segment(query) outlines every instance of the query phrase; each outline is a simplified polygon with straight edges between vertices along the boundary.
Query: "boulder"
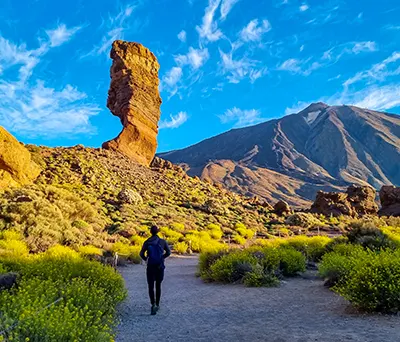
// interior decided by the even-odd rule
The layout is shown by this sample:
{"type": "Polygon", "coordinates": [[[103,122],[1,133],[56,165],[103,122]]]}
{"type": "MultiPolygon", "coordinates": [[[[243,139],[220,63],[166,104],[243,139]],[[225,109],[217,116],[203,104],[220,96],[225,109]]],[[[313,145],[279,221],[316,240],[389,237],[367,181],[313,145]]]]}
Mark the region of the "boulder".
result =
{"type": "Polygon", "coordinates": [[[33,181],[39,174],[41,170],[40,170],[39,166],[32,161],[30,152],[21,144],[17,141],[18,140],[2,127],[0,125],[0,188],[4,188],[10,186],[17,186],[27,184],[33,181]]]}
{"type": "Polygon", "coordinates": [[[279,200],[274,206],[274,213],[280,216],[287,215],[292,213],[292,210],[288,203],[282,200],[279,200]]]}
{"type": "Polygon", "coordinates": [[[376,194],[374,189],[368,186],[353,186],[355,185],[349,187],[345,193],[337,192],[328,192],[318,191],[315,201],[311,207],[310,212],[315,213],[322,214],[326,216],[332,216],[337,217],[342,215],[354,217],[357,217],[369,214],[372,215],[377,213],[378,209],[375,199],[376,194]]]}
{"type": "Polygon", "coordinates": [[[378,211],[378,206],[375,201],[376,195],[376,190],[369,186],[353,186],[348,187],[346,192],[348,196],[348,200],[353,208],[359,216],[368,215],[376,215],[378,211]]]}
{"type": "Polygon", "coordinates": [[[123,126],[121,133],[114,139],[104,143],[103,148],[119,151],[142,165],[149,166],[155,155],[157,144],[158,124],[160,117],[160,110],[161,100],[158,89],[159,83],[158,73],[159,65],[155,55],[148,49],[137,43],[115,40],[112,46],[110,56],[113,61],[110,72],[111,76],[111,82],[108,94],[107,106],[114,115],[119,117],[123,126]]]}
{"type": "Polygon", "coordinates": [[[118,200],[123,203],[129,204],[133,204],[137,205],[142,203],[144,201],[143,200],[140,194],[133,190],[129,189],[122,189],[117,196],[118,200]]]}
{"type": "Polygon", "coordinates": [[[287,217],[285,221],[285,224],[291,226],[295,226],[305,228],[309,228],[315,226],[323,226],[324,224],[317,218],[312,214],[308,213],[297,212],[299,213],[294,213],[294,214],[287,217]]]}
{"type": "Polygon", "coordinates": [[[383,186],[379,193],[381,205],[381,208],[378,213],[382,216],[395,216],[400,217],[400,187],[388,186],[383,186]]]}
{"type": "Polygon", "coordinates": [[[9,273],[0,274],[0,290],[7,290],[11,289],[14,285],[16,285],[18,277],[18,274],[13,272],[9,272],[9,273]]]}

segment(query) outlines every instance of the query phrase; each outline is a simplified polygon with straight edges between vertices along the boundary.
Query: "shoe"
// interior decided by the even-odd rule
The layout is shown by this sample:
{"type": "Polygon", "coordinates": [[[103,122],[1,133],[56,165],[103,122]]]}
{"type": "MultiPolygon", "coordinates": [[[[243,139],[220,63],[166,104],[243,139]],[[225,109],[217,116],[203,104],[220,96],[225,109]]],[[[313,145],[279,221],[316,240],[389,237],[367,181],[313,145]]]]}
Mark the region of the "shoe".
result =
{"type": "Polygon", "coordinates": [[[151,310],[151,315],[156,315],[157,311],[156,307],[157,309],[156,305],[152,305],[151,310]]]}
{"type": "Polygon", "coordinates": [[[158,312],[160,308],[160,306],[158,305],[155,306],[155,311],[158,312]]]}

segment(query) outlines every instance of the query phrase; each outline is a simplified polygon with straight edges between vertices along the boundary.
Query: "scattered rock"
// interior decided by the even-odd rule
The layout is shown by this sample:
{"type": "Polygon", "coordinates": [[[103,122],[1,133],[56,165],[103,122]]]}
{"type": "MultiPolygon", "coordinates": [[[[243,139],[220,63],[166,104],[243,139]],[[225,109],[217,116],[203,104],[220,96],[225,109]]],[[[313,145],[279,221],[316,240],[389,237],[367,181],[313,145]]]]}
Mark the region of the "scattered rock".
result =
{"type": "Polygon", "coordinates": [[[159,82],[158,75],[159,65],[155,56],[151,51],[140,44],[118,40],[113,43],[110,56],[113,61],[111,68],[111,82],[108,97],[107,105],[113,114],[121,119],[123,129],[118,137],[103,144],[103,148],[117,150],[134,160],[143,165],[149,166],[155,155],[157,145],[158,123],[160,116],[160,110],[161,100],[158,88],[159,82]]]}
{"type": "Polygon", "coordinates": [[[382,206],[378,214],[382,216],[400,216],[400,187],[388,186],[383,186],[379,193],[381,205],[382,206]]]}
{"type": "Polygon", "coordinates": [[[184,173],[183,169],[179,166],[174,164],[171,162],[155,156],[150,165],[151,168],[154,169],[163,170],[161,169],[169,170],[173,170],[180,173],[184,173]]]}
{"type": "Polygon", "coordinates": [[[280,200],[274,205],[273,210],[274,208],[274,213],[278,215],[279,216],[287,215],[292,213],[292,210],[288,203],[282,200],[280,200]]]}
{"type": "Polygon", "coordinates": [[[350,186],[346,193],[334,192],[327,192],[319,191],[317,194],[316,199],[312,206],[310,211],[313,213],[318,213],[327,216],[333,216],[337,217],[342,215],[356,217],[368,214],[376,214],[378,209],[377,205],[375,202],[375,190],[368,186],[350,186]]]}
{"type": "Polygon", "coordinates": [[[133,190],[129,189],[122,189],[117,196],[118,200],[123,203],[129,204],[133,204],[137,205],[143,203],[143,200],[140,194],[133,190]]]}
{"type": "Polygon", "coordinates": [[[0,189],[9,186],[17,186],[27,184],[33,181],[40,173],[40,167],[32,161],[30,152],[21,144],[10,133],[0,126],[0,189]]]}
{"type": "Polygon", "coordinates": [[[206,201],[202,207],[202,210],[207,213],[209,214],[220,215],[224,215],[226,210],[224,206],[217,200],[213,199],[210,199],[206,201]]]}
{"type": "Polygon", "coordinates": [[[14,285],[16,285],[18,277],[18,274],[13,272],[9,272],[11,273],[0,274],[0,290],[7,290],[11,289],[14,285]]]}
{"type": "Polygon", "coordinates": [[[260,206],[267,209],[272,211],[273,209],[273,208],[267,201],[261,200],[260,199],[258,196],[254,196],[253,198],[249,199],[247,203],[253,206],[260,206]]]}

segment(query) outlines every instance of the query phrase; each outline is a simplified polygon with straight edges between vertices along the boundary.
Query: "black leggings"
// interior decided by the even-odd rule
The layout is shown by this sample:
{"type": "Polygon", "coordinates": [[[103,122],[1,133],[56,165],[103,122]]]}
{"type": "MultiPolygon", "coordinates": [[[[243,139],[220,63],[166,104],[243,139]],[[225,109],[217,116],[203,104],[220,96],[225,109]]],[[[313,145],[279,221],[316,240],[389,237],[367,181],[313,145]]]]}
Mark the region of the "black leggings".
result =
{"type": "Polygon", "coordinates": [[[159,305],[161,296],[161,284],[163,280],[164,276],[164,268],[159,266],[149,266],[148,265],[146,275],[147,273],[147,279],[149,295],[151,305],[155,305],[153,304],[159,305]],[[155,283],[156,291],[156,299],[155,296],[154,289],[154,285],[155,283]]]}

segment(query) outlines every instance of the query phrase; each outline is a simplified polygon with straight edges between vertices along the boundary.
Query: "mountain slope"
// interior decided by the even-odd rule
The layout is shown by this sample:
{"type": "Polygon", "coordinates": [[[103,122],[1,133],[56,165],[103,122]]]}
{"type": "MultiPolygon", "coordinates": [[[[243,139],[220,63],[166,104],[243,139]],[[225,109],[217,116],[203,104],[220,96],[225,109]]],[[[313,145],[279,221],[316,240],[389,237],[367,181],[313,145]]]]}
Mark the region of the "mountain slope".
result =
{"type": "Polygon", "coordinates": [[[189,174],[220,183],[237,192],[248,195],[258,195],[269,200],[284,199],[295,205],[305,205],[314,198],[317,190],[337,190],[352,183],[369,184],[376,188],[386,184],[400,185],[400,116],[349,106],[329,106],[323,103],[314,103],[299,113],[290,115],[253,126],[232,130],[184,149],[160,154],[159,156],[172,162],[183,165],[189,174]]]}

